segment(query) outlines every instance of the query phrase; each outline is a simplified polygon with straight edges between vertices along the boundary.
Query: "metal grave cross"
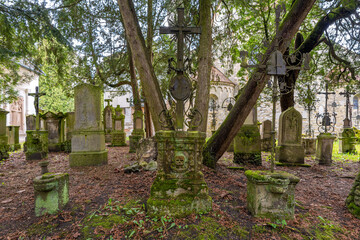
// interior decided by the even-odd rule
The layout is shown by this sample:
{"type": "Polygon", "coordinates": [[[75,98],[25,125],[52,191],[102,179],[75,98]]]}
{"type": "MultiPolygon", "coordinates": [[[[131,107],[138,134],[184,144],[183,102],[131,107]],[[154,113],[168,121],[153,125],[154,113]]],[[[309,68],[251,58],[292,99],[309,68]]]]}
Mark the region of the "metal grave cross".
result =
{"type": "Polygon", "coordinates": [[[35,92],[36,93],[30,93],[27,95],[32,96],[35,98],[34,103],[35,108],[36,112],[36,129],[37,131],[40,130],[40,124],[39,107],[39,98],[44,95],[47,95],[44,93],[40,93],[39,91],[39,87],[36,87],[35,92]]]}
{"type": "MultiPolygon", "coordinates": [[[[328,83],[326,83],[325,88],[325,92],[318,92],[318,94],[324,94],[325,96],[325,110],[324,117],[322,121],[322,124],[325,128],[325,130],[326,130],[326,128],[326,127],[331,125],[331,122],[327,107],[328,103],[328,99],[330,94],[335,94],[335,92],[328,92],[328,83]]],[[[325,131],[326,132],[328,131],[325,131]]]]}
{"type": "Polygon", "coordinates": [[[190,97],[191,91],[191,83],[189,79],[184,75],[184,39],[187,34],[201,34],[201,27],[191,27],[185,26],[184,15],[184,8],[178,8],[177,11],[178,17],[178,21],[176,25],[171,27],[160,27],[160,34],[176,34],[177,40],[177,62],[175,71],[177,72],[176,76],[170,81],[169,90],[172,96],[176,101],[176,129],[183,130],[184,118],[184,101],[190,97]]]}
{"type": "Polygon", "coordinates": [[[346,116],[344,120],[343,119],[344,123],[343,127],[346,128],[350,128],[351,126],[351,119],[349,117],[350,98],[351,95],[355,95],[357,93],[351,92],[350,93],[349,86],[347,86],[345,92],[341,92],[340,95],[344,95],[346,99],[346,116]]]}

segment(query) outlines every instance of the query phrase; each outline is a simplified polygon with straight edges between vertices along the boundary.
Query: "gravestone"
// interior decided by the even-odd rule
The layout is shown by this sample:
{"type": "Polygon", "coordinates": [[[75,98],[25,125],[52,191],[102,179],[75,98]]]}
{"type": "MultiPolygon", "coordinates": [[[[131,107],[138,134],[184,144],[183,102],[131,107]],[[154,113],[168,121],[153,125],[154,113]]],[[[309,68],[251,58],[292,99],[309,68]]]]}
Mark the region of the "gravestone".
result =
{"type": "Polygon", "coordinates": [[[36,130],[36,116],[32,115],[28,115],[27,117],[26,115],[26,129],[29,130],[36,130]]]}
{"type": "Polygon", "coordinates": [[[111,143],[112,138],[111,133],[113,129],[113,120],[112,120],[114,112],[114,108],[110,105],[111,99],[106,99],[105,102],[106,100],[108,104],[104,109],[103,116],[104,122],[105,138],[105,142],[107,143],[111,143]]]}
{"type": "Polygon", "coordinates": [[[122,114],[122,110],[118,104],[116,108],[115,107],[113,118],[112,116],[113,122],[113,129],[111,133],[111,138],[112,138],[111,142],[111,146],[126,146],[126,141],[125,143],[126,138],[126,134],[124,130],[124,126],[125,116],[126,115],[122,114]]]}
{"type": "Polygon", "coordinates": [[[336,137],[336,136],[333,135],[329,133],[322,133],[317,136],[317,143],[316,154],[316,158],[315,160],[321,165],[325,165],[330,166],[332,163],[332,159],[333,143],[336,137]]]}
{"type": "Polygon", "coordinates": [[[304,164],[304,149],[302,143],[302,117],[300,113],[293,107],[291,107],[281,113],[279,121],[279,126],[278,145],[276,148],[276,157],[278,161],[285,164],[294,165],[299,165],[304,164]]]}
{"type": "Polygon", "coordinates": [[[350,127],[346,128],[342,128],[344,129],[339,133],[339,138],[338,136],[339,142],[339,153],[345,153],[356,154],[357,152],[355,146],[356,142],[356,138],[354,129],[350,127]]]}
{"type": "Polygon", "coordinates": [[[61,122],[64,117],[63,113],[56,114],[52,112],[47,112],[46,114],[42,114],[42,116],[41,116],[44,121],[45,125],[45,130],[49,131],[48,132],[48,146],[49,152],[56,152],[61,151],[63,137],[61,135],[62,131],[61,130],[61,122]]]}
{"type": "Polygon", "coordinates": [[[6,116],[8,113],[8,111],[6,111],[0,108],[0,160],[5,159],[7,159],[9,156],[8,152],[9,150],[8,137],[6,134],[6,116]]]}
{"type": "Polygon", "coordinates": [[[257,123],[257,119],[256,108],[254,108],[246,119],[242,127],[241,127],[234,140],[234,162],[241,164],[249,164],[260,165],[262,164],[261,157],[261,138],[258,124],[257,123]]]}
{"type": "Polygon", "coordinates": [[[310,155],[312,155],[316,153],[316,138],[308,137],[303,137],[302,140],[304,150],[305,154],[310,155]]]}
{"type": "Polygon", "coordinates": [[[271,120],[265,120],[262,124],[262,151],[271,151],[272,147],[272,143],[271,139],[272,135],[272,124],[271,120]]]}
{"type": "Polygon", "coordinates": [[[41,216],[45,214],[56,214],[60,210],[64,208],[69,201],[69,175],[66,173],[49,173],[47,169],[48,161],[44,162],[40,162],[39,164],[42,168],[41,175],[36,177],[33,181],[34,190],[35,196],[35,214],[37,217],[41,216]]]}
{"type": "Polygon", "coordinates": [[[102,91],[100,87],[88,84],[81,84],[75,87],[75,120],[74,131],[72,131],[71,150],[69,161],[70,161],[70,167],[86,166],[90,166],[107,164],[108,159],[107,151],[105,148],[105,139],[101,115],[102,103],[102,91]]]}
{"type": "Polygon", "coordinates": [[[63,150],[66,152],[71,152],[71,145],[72,131],[74,130],[75,118],[75,113],[73,112],[67,112],[65,115],[65,131],[64,129],[65,135],[65,140],[63,143],[63,150]]]}
{"type": "Polygon", "coordinates": [[[133,130],[130,136],[129,137],[129,145],[130,147],[129,152],[132,153],[136,152],[136,148],[137,149],[139,145],[139,141],[143,138],[144,138],[145,134],[144,128],[144,124],[143,119],[144,121],[144,115],[142,111],[135,110],[134,114],[133,115],[133,130]]]}
{"type": "Polygon", "coordinates": [[[8,143],[11,151],[15,151],[21,148],[21,145],[19,143],[19,130],[20,126],[7,126],[7,129],[8,143]]]}

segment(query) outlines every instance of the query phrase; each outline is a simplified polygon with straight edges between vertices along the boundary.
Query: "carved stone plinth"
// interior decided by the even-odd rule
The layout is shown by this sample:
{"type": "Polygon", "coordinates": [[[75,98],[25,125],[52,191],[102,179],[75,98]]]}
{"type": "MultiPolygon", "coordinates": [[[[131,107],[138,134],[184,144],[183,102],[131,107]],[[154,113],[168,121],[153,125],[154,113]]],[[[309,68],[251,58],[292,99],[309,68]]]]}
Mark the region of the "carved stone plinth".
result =
{"type": "Polygon", "coordinates": [[[155,180],[151,188],[151,192],[150,197],[147,202],[148,212],[151,216],[162,216],[166,215],[176,217],[182,217],[192,213],[207,212],[211,210],[212,206],[212,200],[208,193],[208,188],[201,171],[202,167],[202,154],[203,146],[205,142],[206,134],[202,132],[190,131],[158,131],[155,136],[158,148],[158,155],[157,159],[158,165],[158,172],[155,180]]]}
{"type": "Polygon", "coordinates": [[[355,146],[356,142],[355,131],[354,132],[353,128],[344,128],[340,134],[339,135],[339,153],[347,153],[356,154],[357,152],[355,146]]]}
{"type": "Polygon", "coordinates": [[[262,164],[261,157],[261,141],[260,132],[258,126],[255,124],[248,125],[244,124],[240,129],[234,140],[234,162],[241,164],[249,164],[260,165],[262,164]]]}
{"type": "Polygon", "coordinates": [[[291,219],[294,217],[295,199],[295,187],[300,180],[298,177],[289,173],[281,171],[277,171],[273,173],[269,171],[257,171],[247,170],[245,174],[248,180],[247,185],[247,207],[253,216],[275,219],[291,219]]]}
{"type": "Polygon", "coordinates": [[[322,133],[324,134],[319,134],[317,137],[317,142],[316,157],[316,161],[321,165],[326,165],[330,166],[332,163],[332,159],[333,143],[336,137],[336,136],[333,135],[329,133],[322,133]]]}
{"type": "Polygon", "coordinates": [[[28,130],[30,131],[26,131],[26,140],[27,138],[26,143],[27,147],[26,152],[26,160],[40,160],[46,158],[48,153],[48,131],[41,130],[35,131],[37,130],[28,130]]]}

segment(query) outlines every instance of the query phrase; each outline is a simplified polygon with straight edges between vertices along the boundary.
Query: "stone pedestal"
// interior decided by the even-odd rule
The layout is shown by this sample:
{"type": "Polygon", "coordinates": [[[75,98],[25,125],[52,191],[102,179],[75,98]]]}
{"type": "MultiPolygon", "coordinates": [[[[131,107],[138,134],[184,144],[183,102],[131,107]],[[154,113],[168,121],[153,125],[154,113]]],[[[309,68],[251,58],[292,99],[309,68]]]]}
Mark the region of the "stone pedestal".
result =
{"type": "Polygon", "coordinates": [[[241,164],[249,164],[260,165],[262,164],[261,157],[261,141],[260,132],[257,124],[252,124],[250,125],[244,124],[240,129],[234,140],[234,162],[241,164]]]}
{"type": "Polygon", "coordinates": [[[61,121],[63,117],[64,119],[64,115],[60,113],[56,114],[52,112],[47,112],[46,114],[42,114],[41,117],[44,121],[45,125],[45,130],[49,131],[48,132],[48,147],[50,152],[56,152],[61,151],[62,146],[61,125],[61,121]]]}
{"type": "Polygon", "coordinates": [[[360,218],[360,174],[359,172],[357,176],[355,179],[354,183],[346,200],[346,205],[348,209],[355,217],[360,218]]]}
{"type": "Polygon", "coordinates": [[[66,173],[46,173],[42,175],[37,177],[33,181],[35,193],[35,216],[41,216],[45,214],[54,214],[65,207],[69,200],[69,175],[66,173]]]}
{"type": "Polygon", "coordinates": [[[10,148],[11,151],[15,151],[21,148],[21,145],[19,143],[19,126],[7,126],[7,131],[8,141],[10,148]]]}
{"type": "Polygon", "coordinates": [[[317,142],[316,157],[316,161],[321,165],[326,165],[330,166],[332,163],[332,159],[333,143],[336,137],[336,136],[333,135],[329,133],[322,133],[324,134],[319,134],[317,137],[317,142]]]}
{"type": "Polygon", "coordinates": [[[208,188],[201,171],[202,167],[202,154],[203,146],[205,142],[206,134],[202,132],[190,131],[158,131],[155,136],[158,148],[158,155],[157,159],[158,165],[158,172],[155,180],[151,188],[151,192],[150,197],[147,202],[148,214],[151,216],[162,216],[166,215],[176,217],[183,217],[192,213],[202,213],[210,211],[212,207],[212,200],[208,193],[208,188]]]}
{"type": "Polygon", "coordinates": [[[247,170],[245,174],[248,180],[247,185],[247,207],[253,216],[275,219],[291,219],[294,217],[295,199],[295,187],[300,180],[298,177],[289,173],[281,171],[275,171],[273,174],[269,171],[257,171],[247,170]]]}
{"type": "Polygon", "coordinates": [[[114,111],[115,113],[113,116],[113,129],[111,133],[111,138],[112,136],[111,142],[111,146],[115,146],[113,147],[120,146],[126,146],[126,134],[124,130],[124,123],[125,115],[122,114],[122,110],[118,104],[114,111]]]}
{"type": "Polygon", "coordinates": [[[6,111],[0,108],[0,160],[5,159],[7,159],[9,156],[8,152],[10,149],[8,142],[8,137],[6,134],[6,116],[8,113],[8,111],[6,111]]]}
{"type": "Polygon", "coordinates": [[[305,154],[310,155],[312,155],[316,153],[316,138],[302,138],[303,147],[305,152],[305,154]]]}
{"type": "Polygon", "coordinates": [[[107,151],[105,148],[105,140],[103,127],[101,117],[102,104],[101,99],[102,94],[101,89],[97,86],[86,84],[81,84],[75,88],[75,121],[74,130],[72,133],[70,160],[70,167],[87,166],[91,166],[107,164],[108,159],[107,156],[107,151]]]}
{"type": "Polygon", "coordinates": [[[30,131],[26,131],[27,137],[26,143],[27,147],[26,154],[26,159],[29,160],[40,160],[46,158],[48,153],[48,132],[43,130],[35,131],[37,130],[28,130],[30,131]]]}
{"type": "Polygon", "coordinates": [[[302,143],[302,116],[295,108],[291,107],[281,113],[279,121],[279,135],[278,146],[276,149],[276,159],[281,163],[292,165],[300,165],[304,164],[304,149],[302,143]]]}
{"type": "Polygon", "coordinates": [[[356,142],[355,131],[354,132],[353,128],[344,128],[340,134],[339,135],[339,153],[347,153],[356,154],[357,152],[355,146],[356,142]]]}
{"type": "Polygon", "coordinates": [[[143,123],[144,115],[142,111],[135,111],[133,115],[133,122],[134,120],[133,129],[134,129],[129,137],[129,143],[130,147],[129,152],[131,153],[135,153],[137,148],[138,148],[139,142],[145,136],[144,125],[143,123]]]}

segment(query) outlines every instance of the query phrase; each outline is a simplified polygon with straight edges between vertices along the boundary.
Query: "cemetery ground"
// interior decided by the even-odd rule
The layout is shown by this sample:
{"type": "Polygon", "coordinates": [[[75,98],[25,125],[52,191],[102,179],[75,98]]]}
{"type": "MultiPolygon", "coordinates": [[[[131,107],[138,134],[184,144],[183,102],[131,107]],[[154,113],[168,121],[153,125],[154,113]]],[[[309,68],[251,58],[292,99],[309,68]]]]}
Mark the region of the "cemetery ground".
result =
{"type": "MultiPolygon", "coordinates": [[[[203,171],[213,202],[213,211],[178,219],[171,218],[166,216],[151,218],[146,215],[146,201],[149,197],[151,185],[157,172],[145,171],[128,174],[124,174],[124,166],[134,161],[135,154],[128,153],[129,147],[109,147],[109,160],[108,165],[93,167],[69,168],[69,155],[65,153],[49,153],[49,172],[67,172],[70,176],[70,201],[66,208],[58,214],[35,217],[33,179],[41,173],[37,161],[26,161],[23,151],[13,152],[10,158],[1,162],[0,171],[0,239],[152,239],[320,239],[360,239],[360,220],[352,216],[345,207],[345,200],[360,168],[359,155],[334,154],[333,158],[334,162],[331,167],[317,165],[312,157],[306,157],[305,163],[310,164],[310,168],[296,167],[277,167],[278,170],[285,170],[301,178],[295,193],[296,203],[294,219],[285,221],[253,218],[246,207],[246,178],[243,170],[229,167],[234,166],[231,153],[226,153],[219,163],[216,171],[205,167],[203,171]]],[[[245,166],[246,169],[270,169],[269,153],[263,153],[263,167],[245,166]]]]}

